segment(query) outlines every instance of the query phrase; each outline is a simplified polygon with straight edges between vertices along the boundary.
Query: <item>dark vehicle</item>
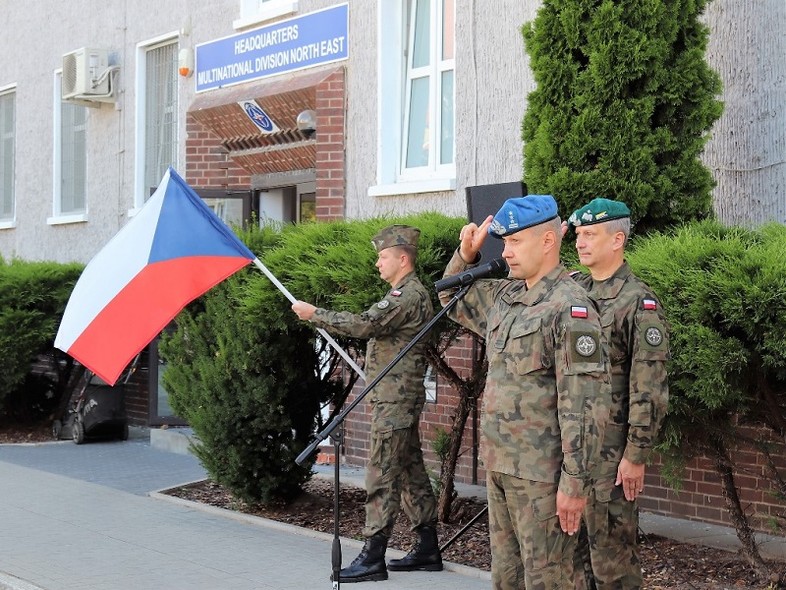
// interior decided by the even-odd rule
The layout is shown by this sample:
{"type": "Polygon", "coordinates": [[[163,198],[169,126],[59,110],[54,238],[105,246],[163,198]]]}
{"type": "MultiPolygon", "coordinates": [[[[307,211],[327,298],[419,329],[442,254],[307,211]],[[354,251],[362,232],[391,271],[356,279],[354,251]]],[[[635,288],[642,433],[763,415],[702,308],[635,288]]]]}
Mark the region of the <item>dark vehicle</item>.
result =
{"type": "Polygon", "coordinates": [[[90,371],[86,371],[83,385],[63,420],[56,420],[53,425],[54,438],[62,439],[71,437],[77,445],[88,439],[113,439],[128,440],[129,430],[125,404],[125,386],[136,368],[136,358],[116,385],[111,386],[90,371]]]}

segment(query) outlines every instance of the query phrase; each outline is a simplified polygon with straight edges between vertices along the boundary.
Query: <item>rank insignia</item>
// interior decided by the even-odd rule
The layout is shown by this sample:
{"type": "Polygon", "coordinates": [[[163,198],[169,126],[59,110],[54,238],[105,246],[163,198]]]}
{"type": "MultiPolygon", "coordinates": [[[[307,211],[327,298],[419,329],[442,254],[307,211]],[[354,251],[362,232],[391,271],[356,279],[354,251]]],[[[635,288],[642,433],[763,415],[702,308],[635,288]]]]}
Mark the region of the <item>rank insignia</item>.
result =
{"type": "Polygon", "coordinates": [[[571,318],[588,318],[588,311],[587,307],[581,306],[571,306],[571,318]]]}
{"type": "Polygon", "coordinates": [[[390,302],[387,300],[382,300],[377,303],[378,310],[379,309],[385,309],[389,306],[390,302]]]}

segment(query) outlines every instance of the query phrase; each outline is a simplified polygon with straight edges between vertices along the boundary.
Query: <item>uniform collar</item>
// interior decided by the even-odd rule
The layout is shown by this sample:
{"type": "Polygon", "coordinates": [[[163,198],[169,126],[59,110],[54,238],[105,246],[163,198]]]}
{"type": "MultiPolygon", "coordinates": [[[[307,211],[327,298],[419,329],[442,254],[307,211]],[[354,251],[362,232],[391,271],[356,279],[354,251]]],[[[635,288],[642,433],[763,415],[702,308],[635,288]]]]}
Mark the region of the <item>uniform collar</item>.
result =
{"type": "Polygon", "coordinates": [[[526,290],[522,299],[523,303],[529,306],[535,305],[543,299],[552,289],[565,272],[565,267],[561,264],[558,265],[538,281],[533,288],[526,290]]]}
{"type": "Polygon", "coordinates": [[[630,268],[627,262],[623,260],[623,264],[616,270],[612,276],[607,279],[600,281],[592,280],[592,292],[594,297],[598,299],[612,299],[618,296],[624,285],[632,273],[630,268]]]}

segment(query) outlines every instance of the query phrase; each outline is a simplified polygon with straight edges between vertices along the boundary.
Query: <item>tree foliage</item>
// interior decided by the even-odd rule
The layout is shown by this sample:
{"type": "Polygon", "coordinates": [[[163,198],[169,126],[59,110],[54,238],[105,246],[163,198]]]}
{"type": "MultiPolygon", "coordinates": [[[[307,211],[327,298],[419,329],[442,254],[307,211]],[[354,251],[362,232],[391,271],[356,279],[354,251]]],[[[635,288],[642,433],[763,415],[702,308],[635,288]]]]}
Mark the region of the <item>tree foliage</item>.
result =
{"type": "Polygon", "coordinates": [[[699,20],[708,0],[544,0],[535,20],[522,28],[537,88],[529,94],[523,125],[524,153],[524,179],[530,193],[550,193],[556,196],[564,216],[598,195],[623,201],[629,205],[639,232],[711,216],[711,190],[714,185],[710,172],[699,160],[712,124],[722,113],[720,77],[704,61],[709,29],[699,20]]]}
{"type": "Polygon", "coordinates": [[[713,461],[722,483],[732,520],[751,560],[759,564],[749,520],[757,516],[747,514],[736,498],[734,470],[745,472],[748,466],[735,464],[733,451],[743,446],[752,446],[769,458],[765,476],[771,492],[786,498],[786,480],[774,453],[786,440],[786,326],[786,268],[783,264],[783,253],[786,249],[786,227],[777,223],[757,229],[727,228],[709,220],[685,226],[670,234],[655,234],[638,241],[627,257],[634,271],[654,289],[663,303],[670,324],[672,358],[669,369],[670,403],[659,448],[667,462],[664,474],[678,487],[684,463],[699,454],[713,461]]]}

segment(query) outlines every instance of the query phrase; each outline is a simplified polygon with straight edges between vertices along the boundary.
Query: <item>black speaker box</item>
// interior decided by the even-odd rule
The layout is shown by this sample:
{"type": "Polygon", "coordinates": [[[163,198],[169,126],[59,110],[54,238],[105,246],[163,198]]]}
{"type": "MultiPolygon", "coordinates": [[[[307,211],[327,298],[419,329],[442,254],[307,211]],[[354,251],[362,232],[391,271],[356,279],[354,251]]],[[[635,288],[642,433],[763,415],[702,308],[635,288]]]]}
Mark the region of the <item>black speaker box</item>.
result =
{"type": "MultiPolygon", "coordinates": [[[[506,200],[512,197],[519,197],[527,195],[525,183],[521,182],[508,182],[504,183],[466,187],[466,193],[467,207],[469,220],[479,225],[484,221],[487,216],[496,214],[506,200]]],[[[502,240],[489,236],[485,241],[481,249],[482,261],[487,262],[501,256],[503,248],[502,240]]]]}

